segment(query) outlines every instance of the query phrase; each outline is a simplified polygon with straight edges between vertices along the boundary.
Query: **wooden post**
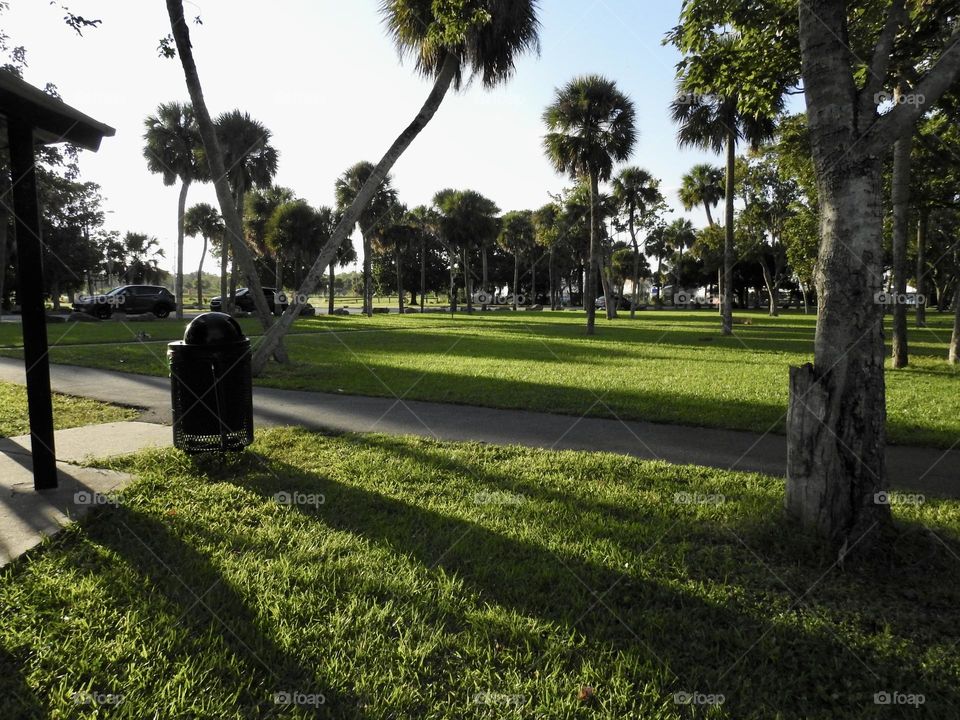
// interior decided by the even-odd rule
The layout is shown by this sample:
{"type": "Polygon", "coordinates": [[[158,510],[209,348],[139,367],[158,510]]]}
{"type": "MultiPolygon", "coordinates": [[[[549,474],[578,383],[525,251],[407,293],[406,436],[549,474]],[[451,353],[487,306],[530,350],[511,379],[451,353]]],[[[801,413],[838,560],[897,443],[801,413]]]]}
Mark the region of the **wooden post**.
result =
{"type": "Polygon", "coordinates": [[[47,336],[39,213],[36,182],[33,129],[30,125],[14,117],[7,118],[19,272],[18,297],[22,310],[22,322],[34,483],[35,490],[57,488],[57,480],[47,336]]]}

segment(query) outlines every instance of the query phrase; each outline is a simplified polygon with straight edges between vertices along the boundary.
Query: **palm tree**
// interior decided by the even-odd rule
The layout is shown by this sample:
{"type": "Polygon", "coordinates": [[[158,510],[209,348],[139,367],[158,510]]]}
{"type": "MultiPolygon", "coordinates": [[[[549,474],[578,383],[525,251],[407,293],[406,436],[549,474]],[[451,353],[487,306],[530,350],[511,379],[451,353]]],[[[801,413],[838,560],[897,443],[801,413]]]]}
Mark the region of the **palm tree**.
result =
{"type": "MultiPolygon", "coordinates": [[[[335,296],[336,280],[335,271],[336,267],[343,267],[357,261],[357,254],[352,242],[349,237],[338,247],[337,256],[329,263],[328,296],[328,314],[332,315],[335,310],[335,296]]],[[[335,221],[333,211],[329,209],[330,215],[330,226],[331,230],[335,227],[338,221],[335,221]]],[[[328,208],[321,208],[321,213],[328,208]]]]}
{"type": "Polygon", "coordinates": [[[177,263],[175,287],[177,319],[183,319],[183,265],[184,219],[187,196],[190,184],[202,174],[197,157],[201,142],[195,117],[191,105],[177,102],[168,102],[158,106],[155,114],[147,117],[144,122],[146,130],[143,136],[145,143],[143,153],[150,172],[161,175],[165,186],[173,186],[179,179],[181,186],[178,201],[177,232],[177,263]]]}
{"type": "MultiPolygon", "coordinates": [[[[372,317],[372,245],[388,214],[397,201],[397,192],[391,187],[392,179],[388,173],[378,186],[369,202],[359,215],[357,223],[363,240],[363,285],[364,289],[363,312],[372,317]]],[[[361,161],[346,170],[337,180],[335,186],[335,193],[338,212],[346,212],[375,171],[375,165],[366,161],[361,161]]]]}
{"type": "Polygon", "coordinates": [[[203,248],[197,271],[197,297],[198,307],[203,308],[203,293],[202,270],[205,257],[208,247],[208,242],[212,240],[219,243],[222,257],[221,291],[225,280],[226,254],[223,241],[224,224],[220,213],[211,205],[207,203],[198,203],[189,209],[184,218],[184,231],[186,235],[193,237],[200,235],[203,239],[203,248]]]}
{"type": "Polygon", "coordinates": [[[533,249],[536,245],[536,231],[533,218],[533,213],[529,211],[514,211],[505,214],[501,221],[501,230],[497,242],[505,250],[514,256],[514,274],[512,288],[514,312],[518,309],[519,284],[519,269],[520,263],[533,249]]]}
{"type": "Polygon", "coordinates": [[[444,240],[462,263],[464,271],[467,312],[473,312],[473,279],[470,260],[475,247],[482,248],[484,259],[484,273],[483,282],[486,290],[486,248],[495,241],[500,228],[497,217],[500,211],[495,203],[478,192],[472,190],[439,192],[434,201],[440,213],[441,234],[444,240]]]}
{"type": "MultiPolygon", "coordinates": [[[[399,158],[432,119],[450,88],[462,89],[474,78],[479,78],[485,88],[493,88],[505,82],[513,75],[517,56],[525,52],[539,50],[538,0],[475,0],[469,3],[426,3],[421,0],[383,0],[382,9],[388,30],[402,56],[413,56],[418,73],[435,80],[431,92],[415,118],[395,140],[344,214],[339,225],[310,270],[297,296],[303,296],[316,288],[337,248],[352,230],[360,215],[399,158]]],[[[268,359],[290,328],[296,315],[295,302],[265,336],[254,357],[253,368],[255,373],[261,372],[268,359]]],[[[181,0],[167,0],[168,4],[179,4],[181,0]]],[[[179,20],[184,23],[181,6],[179,20]]]]}
{"type": "Polygon", "coordinates": [[[724,198],[724,172],[722,168],[705,163],[694,165],[682,178],[678,196],[685,210],[690,211],[695,207],[702,206],[705,211],[709,226],[715,225],[711,210],[724,198]]]}
{"type": "MultiPolygon", "coordinates": [[[[754,147],[774,137],[776,126],[775,118],[783,108],[783,93],[773,93],[768,110],[763,113],[741,111],[739,95],[734,92],[710,94],[715,88],[703,87],[693,81],[693,77],[710,77],[707,59],[694,57],[685,60],[687,74],[680,76],[679,87],[682,93],[671,105],[672,119],[679,124],[678,139],[680,147],[693,146],[719,153],[725,151],[726,155],[725,188],[723,194],[725,201],[725,234],[723,280],[722,331],[724,335],[732,334],[732,276],[734,261],[734,216],[736,148],[739,141],[744,140],[754,147]]],[[[732,35],[717,41],[718,46],[728,46],[735,52],[737,37],[732,35]]]]}
{"type": "MultiPolygon", "coordinates": [[[[254,187],[269,187],[277,171],[279,154],[270,144],[272,133],[260,122],[252,118],[249,113],[234,110],[221,114],[216,120],[216,131],[235,209],[239,217],[243,219],[245,198],[248,191],[254,187]]],[[[237,265],[233,262],[230,280],[229,302],[224,305],[233,310],[237,281],[237,265]]],[[[239,238],[245,242],[246,232],[239,238]]]]}
{"type": "MultiPolygon", "coordinates": [[[[203,146],[205,159],[200,165],[208,172],[215,189],[220,210],[225,223],[225,237],[233,249],[251,291],[257,317],[265,333],[273,325],[252,254],[244,242],[241,215],[232,199],[227,176],[227,168],[217,135],[216,127],[207,108],[193,52],[188,22],[184,16],[182,0],[166,0],[167,13],[170,22],[175,54],[179,56],[203,146]]],[[[288,358],[282,343],[282,336],[277,336],[270,346],[259,354],[258,370],[262,370],[268,358],[273,356],[280,362],[286,362],[288,358]]],[[[163,54],[170,56],[174,54],[174,48],[168,43],[160,43],[163,54]]]]}
{"type": "Polygon", "coordinates": [[[621,171],[612,183],[613,195],[619,210],[627,219],[627,226],[630,234],[633,252],[631,319],[635,318],[636,308],[638,301],[641,253],[637,239],[637,223],[645,225],[651,212],[665,201],[659,189],[660,181],[652,176],[648,171],[637,167],[628,167],[621,171]]]}
{"type": "Polygon", "coordinates": [[[538,246],[547,250],[548,260],[549,293],[551,310],[555,310],[559,307],[556,279],[556,253],[561,237],[561,216],[562,210],[556,202],[552,202],[543,206],[532,215],[535,229],[535,240],[538,246]]]}
{"type": "Polygon", "coordinates": [[[164,257],[164,253],[157,238],[143,233],[127,232],[123,239],[123,260],[125,281],[130,284],[151,283],[159,281],[161,274],[159,267],[159,258],[164,257]]]}
{"type": "Polygon", "coordinates": [[[678,218],[665,227],[664,238],[667,252],[677,253],[679,257],[678,261],[674,263],[674,292],[676,292],[679,281],[679,267],[683,257],[684,250],[693,247],[697,237],[696,231],[690,220],[685,218],[678,218]]]}
{"type": "Polygon", "coordinates": [[[275,285],[278,290],[282,289],[282,275],[281,256],[273,254],[267,244],[266,237],[267,226],[272,216],[279,206],[295,201],[296,196],[293,190],[285,187],[273,185],[269,187],[255,189],[248,192],[245,198],[243,220],[245,236],[259,255],[265,258],[272,255],[274,260],[275,285]]]}
{"type": "MultiPolygon", "coordinates": [[[[629,156],[636,140],[635,109],[629,98],[618,90],[614,82],[598,75],[587,75],[573,80],[562,88],[558,89],[554,103],[547,108],[543,116],[549,132],[544,139],[544,146],[547,156],[558,172],[565,173],[574,179],[589,180],[590,196],[590,235],[589,268],[584,299],[587,313],[587,334],[594,334],[595,314],[596,277],[599,269],[596,208],[599,197],[599,183],[610,178],[615,162],[625,161],[629,156]]],[[[613,300],[607,297],[607,307],[613,300]]]]}
{"type": "Polygon", "coordinates": [[[439,214],[432,208],[422,205],[414,208],[408,212],[408,222],[416,228],[420,241],[420,313],[425,312],[427,242],[431,239],[436,239],[439,232],[440,220],[439,214]]]}

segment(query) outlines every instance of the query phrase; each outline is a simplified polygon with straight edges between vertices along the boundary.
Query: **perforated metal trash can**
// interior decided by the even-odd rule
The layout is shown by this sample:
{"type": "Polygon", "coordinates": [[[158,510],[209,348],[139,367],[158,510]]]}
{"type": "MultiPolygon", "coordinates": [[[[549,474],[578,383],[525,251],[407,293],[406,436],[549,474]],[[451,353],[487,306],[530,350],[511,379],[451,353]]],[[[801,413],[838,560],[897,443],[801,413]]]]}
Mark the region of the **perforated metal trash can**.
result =
{"type": "Polygon", "coordinates": [[[167,346],[170,372],[174,443],[175,447],[190,453],[217,451],[239,451],[253,442],[252,384],[250,343],[234,318],[224,313],[210,312],[198,316],[186,328],[183,341],[173,342],[167,346]]]}

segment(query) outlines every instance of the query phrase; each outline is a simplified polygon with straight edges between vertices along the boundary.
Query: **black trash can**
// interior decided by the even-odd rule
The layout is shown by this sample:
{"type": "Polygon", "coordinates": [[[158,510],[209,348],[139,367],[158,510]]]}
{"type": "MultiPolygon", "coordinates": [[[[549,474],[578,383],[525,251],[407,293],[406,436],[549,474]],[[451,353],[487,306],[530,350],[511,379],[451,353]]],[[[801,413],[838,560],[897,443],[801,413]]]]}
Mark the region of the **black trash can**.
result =
{"type": "Polygon", "coordinates": [[[172,342],[167,346],[170,371],[174,446],[189,453],[217,451],[239,451],[253,442],[252,384],[250,343],[234,318],[224,313],[210,312],[196,317],[186,328],[183,341],[172,342]]]}

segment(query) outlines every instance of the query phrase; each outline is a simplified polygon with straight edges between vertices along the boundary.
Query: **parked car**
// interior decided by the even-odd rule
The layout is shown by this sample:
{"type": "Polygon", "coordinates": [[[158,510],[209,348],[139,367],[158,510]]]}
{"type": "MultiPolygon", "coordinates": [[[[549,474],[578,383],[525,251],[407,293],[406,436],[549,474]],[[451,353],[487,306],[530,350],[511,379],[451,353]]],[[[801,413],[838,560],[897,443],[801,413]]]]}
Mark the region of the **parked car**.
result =
{"type": "MultiPolygon", "coordinates": [[[[279,307],[281,312],[285,311],[289,305],[285,296],[282,292],[278,293],[275,288],[263,287],[262,289],[269,308],[271,313],[277,313],[277,296],[279,295],[279,307]]],[[[248,288],[244,287],[238,289],[236,293],[236,301],[237,309],[246,312],[254,313],[255,307],[253,297],[248,288]]],[[[218,296],[211,299],[210,306],[211,311],[222,311],[222,298],[218,296]]]]}
{"type": "MultiPolygon", "coordinates": [[[[631,300],[620,295],[614,293],[615,305],[618,310],[630,310],[631,306],[631,300]]],[[[595,306],[597,309],[606,310],[606,298],[602,295],[596,299],[595,306]]]]}
{"type": "Polygon", "coordinates": [[[174,295],[164,287],[151,285],[126,285],[111,290],[107,293],[89,296],[78,296],[73,305],[74,310],[102,318],[108,318],[117,311],[129,314],[152,313],[159,318],[165,318],[176,309],[176,301],[174,295]]]}

